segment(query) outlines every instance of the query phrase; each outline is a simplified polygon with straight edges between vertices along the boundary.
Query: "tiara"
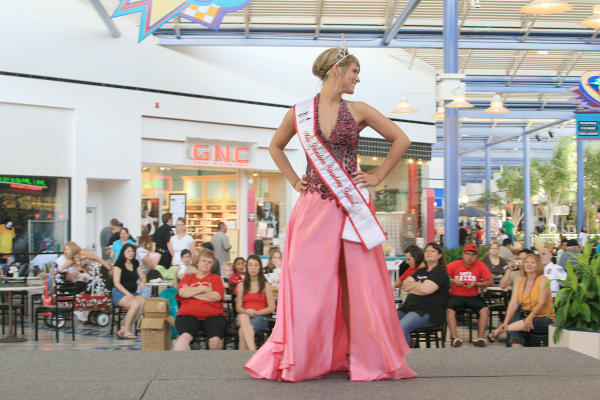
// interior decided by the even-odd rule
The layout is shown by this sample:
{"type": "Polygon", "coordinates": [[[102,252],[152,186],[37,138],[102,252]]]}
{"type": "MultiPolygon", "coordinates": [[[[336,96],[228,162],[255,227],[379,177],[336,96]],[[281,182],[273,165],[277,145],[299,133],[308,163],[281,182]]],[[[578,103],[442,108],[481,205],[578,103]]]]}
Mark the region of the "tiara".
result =
{"type": "Polygon", "coordinates": [[[329,73],[334,66],[339,64],[345,59],[351,55],[347,46],[347,45],[344,34],[342,32],[342,41],[339,47],[338,46],[338,51],[336,55],[336,61],[332,66],[327,72],[326,75],[329,74],[329,73]]]}

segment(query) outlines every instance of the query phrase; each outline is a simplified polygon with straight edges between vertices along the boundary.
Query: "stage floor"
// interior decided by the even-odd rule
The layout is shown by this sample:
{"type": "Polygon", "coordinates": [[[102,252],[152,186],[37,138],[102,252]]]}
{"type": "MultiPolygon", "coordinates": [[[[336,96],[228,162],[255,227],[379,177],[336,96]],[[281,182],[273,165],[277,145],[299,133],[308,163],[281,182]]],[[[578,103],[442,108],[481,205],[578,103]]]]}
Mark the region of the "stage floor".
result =
{"type": "Polygon", "coordinates": [[[233,399],[253,400],[278,399],[291,400],[368,399],[487,399],[551,399],[572,400],[597,399],[600,392],[600,361],[564,348],[530,348],[518,349],[496,348],[416,349],[408,357],[409,365],[419,373],[419,378],[398,381],[350,382],[345,374],[335,374],[324,379],[297,383],[283,383],[252,379],[241,367],[252,353],[248,351],[194,351],[188,352],[54,351],[0,350],[0,391],[2,399],[120,399],[216,399],[220,400],[233,399]]]}

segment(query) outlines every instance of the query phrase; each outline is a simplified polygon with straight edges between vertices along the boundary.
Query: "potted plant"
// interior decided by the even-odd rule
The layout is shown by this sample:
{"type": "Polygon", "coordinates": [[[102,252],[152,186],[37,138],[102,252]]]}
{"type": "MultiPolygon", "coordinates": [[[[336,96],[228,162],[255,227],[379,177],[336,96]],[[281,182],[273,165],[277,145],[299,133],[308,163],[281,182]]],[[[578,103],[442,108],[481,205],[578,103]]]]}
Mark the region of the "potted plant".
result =
{"type": "Polygon", "coordinates": [[[576,257],[575,261],[569,261],[566,266],[567,278],[560,282],[564,287],[558,292],[554,302],[554,306],[556,314],[556,322],[549,327],[550,346],[565,346],[596,358],[600,360],[600,254],[590,259],[592,247],[587,245],[582,254],[576,257]]]}

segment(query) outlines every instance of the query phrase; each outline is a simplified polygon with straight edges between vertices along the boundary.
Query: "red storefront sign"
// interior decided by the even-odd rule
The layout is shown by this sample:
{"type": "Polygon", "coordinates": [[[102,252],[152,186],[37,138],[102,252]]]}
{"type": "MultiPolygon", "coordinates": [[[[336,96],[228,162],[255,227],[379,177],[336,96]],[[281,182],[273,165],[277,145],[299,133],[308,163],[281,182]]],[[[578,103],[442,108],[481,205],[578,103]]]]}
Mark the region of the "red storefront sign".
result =
{"type": "Polygon", "coordinates": [[[191,146],[191,157],[194,165],[213,166],[224,166],[244,168],[248,168],[250,159],[250,148],[248,147],[234,146],[222,144],[196,144],[191,146]]]}

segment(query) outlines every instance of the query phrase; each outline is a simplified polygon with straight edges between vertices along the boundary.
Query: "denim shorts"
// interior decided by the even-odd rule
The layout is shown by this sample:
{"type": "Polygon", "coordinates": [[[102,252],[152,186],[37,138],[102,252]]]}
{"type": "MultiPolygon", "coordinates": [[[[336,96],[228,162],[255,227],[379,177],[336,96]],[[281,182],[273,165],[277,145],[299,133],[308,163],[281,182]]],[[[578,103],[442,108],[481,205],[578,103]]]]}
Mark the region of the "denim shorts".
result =
{"type": "MultiPolygon", "coordinates": [[[[553,322],[549,318],[543,317],[534,317],[532,321],[533,326],[532,330],[528,332],[524,331],[518,331],[510,332],[511,343],[525,345],[527,336],[529,333],[538,334],[547,334],[549,324],[553,322]]],[[[509,323],[512,323],[523,319],[521,313],[520,314],[521,309],[519,306],[519,310],[515,314],[509,323]]]]}
{"type": "Polygon", "coordinates": [[[251,317],[250,320],[251,323],[254,328],[254,331],[257,332],[266,330],[268,328],[268,324],[266,316],[260,315],[259,316],[251,317]]]}
{"type": "MultiPolygon", "coordinates": [[[[125,294],[119,290],[114,287],[113,287],[111,292],[113,305],[118,306],[121,299],[125,297],[125,294]]],[[[133,296],[139,296],[140,294],[136,292],[132,293],[133,296]]]]}

